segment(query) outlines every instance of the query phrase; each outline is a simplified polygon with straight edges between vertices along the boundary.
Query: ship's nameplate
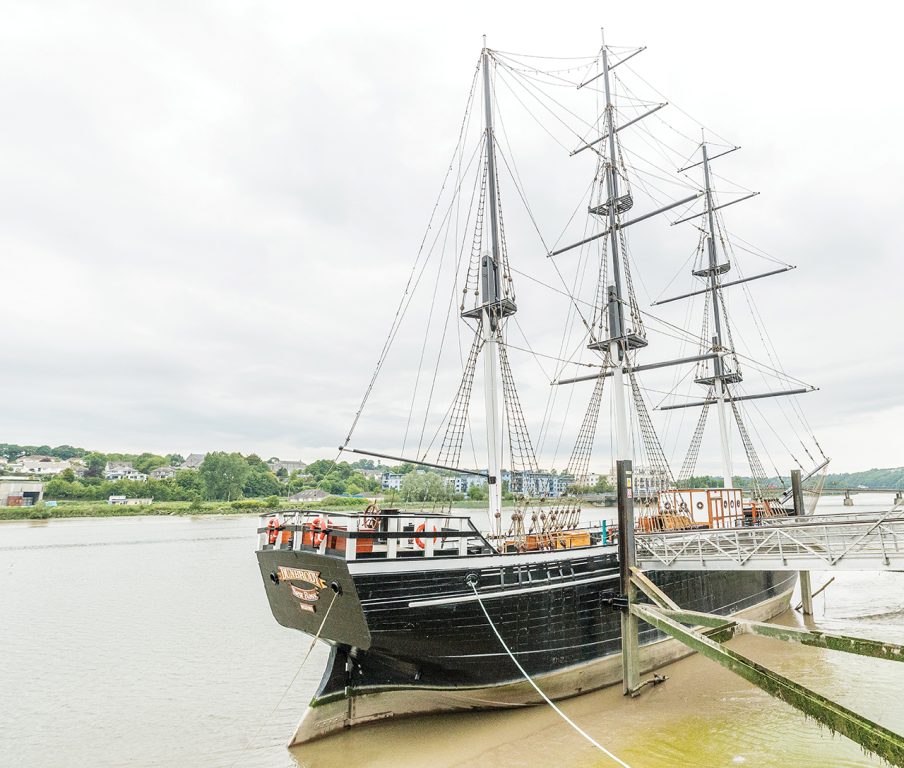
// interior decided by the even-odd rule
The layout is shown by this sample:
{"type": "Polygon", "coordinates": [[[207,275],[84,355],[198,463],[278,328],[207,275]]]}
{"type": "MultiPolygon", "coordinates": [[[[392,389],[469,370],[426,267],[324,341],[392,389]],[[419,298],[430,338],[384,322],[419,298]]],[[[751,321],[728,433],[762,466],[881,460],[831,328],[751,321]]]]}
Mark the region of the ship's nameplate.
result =
{"type": "Polygon", "coordinates": [[[298,605],[302,610],[307,612],[316,613],[316,606],[309,603],[301,602],[298,605]]]}
{"type": "Polygon", "coordinates": [[[293,585],[290,585],[292,593],[295,597],[301,600],[311,602],[315,602],[319,600],[319,589],[313,589],[307,590],[298,588],[293,585]]]}
{"type": "Polygon", "coordinates": [[[316,586],[321,589],[326,587],[326,583],[320,578],[320,572],[315,570],[292,568],[294,567],[278,566],[278,575],[280,580],[291,581],[302,581],[316,586]]]}

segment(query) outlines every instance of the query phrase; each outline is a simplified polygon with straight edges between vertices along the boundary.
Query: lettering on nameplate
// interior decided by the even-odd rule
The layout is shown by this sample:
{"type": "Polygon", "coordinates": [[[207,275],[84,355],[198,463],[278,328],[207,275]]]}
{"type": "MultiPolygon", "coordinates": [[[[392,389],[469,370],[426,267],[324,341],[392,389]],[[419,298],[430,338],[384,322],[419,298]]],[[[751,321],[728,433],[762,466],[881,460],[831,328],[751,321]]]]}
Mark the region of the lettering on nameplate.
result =
{"type": "Polygon", "coordinates": [[[292,585],[290,585],[292,593],[295,597],[301,600],[311,602],[315,602],[319,600],[319,590],[315,589],[305,590],[307,589],[300,589],[292,585]]]}
{"type": "Polygon", "coordinates": [[[278,576],[281,581],[302,581],[313,585],[321,589],[326,587],[326,583],[320,578],[320,572],[315,570],[292,568],[294,567],[278,566],[278,576]]]}

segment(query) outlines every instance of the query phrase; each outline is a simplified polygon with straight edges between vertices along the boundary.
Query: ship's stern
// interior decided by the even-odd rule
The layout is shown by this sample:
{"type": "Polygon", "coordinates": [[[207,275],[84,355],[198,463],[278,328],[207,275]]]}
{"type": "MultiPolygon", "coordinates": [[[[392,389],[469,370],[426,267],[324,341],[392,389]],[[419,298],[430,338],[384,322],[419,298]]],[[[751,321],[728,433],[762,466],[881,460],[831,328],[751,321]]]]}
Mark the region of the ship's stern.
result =
{"type": "Polygon", "coordinates": [[[266,546],[256,552],[264,587],[274,618],[283,626],[299,630],[328,642],[364,649],[370,648],[371,637],[352,577],[344,558],[302,550],[277,548],[278,546],[266,546]]]}

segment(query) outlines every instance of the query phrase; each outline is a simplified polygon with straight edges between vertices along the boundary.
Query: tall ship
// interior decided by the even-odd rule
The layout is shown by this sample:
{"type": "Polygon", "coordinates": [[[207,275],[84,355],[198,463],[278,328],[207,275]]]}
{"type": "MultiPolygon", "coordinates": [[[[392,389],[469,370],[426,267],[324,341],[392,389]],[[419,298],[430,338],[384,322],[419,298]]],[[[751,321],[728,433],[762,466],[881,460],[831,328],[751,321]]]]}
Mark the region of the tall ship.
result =
{"type": "MultiPolygon", "coordinates": [[[[794,510],[779,467],[799,466],[814,504],[827,463],[797,399],[814,388],[785,373],[759,314],[774,303],[752,291],[749,283],[793,268],[727,231],[722,210],[756,194],[731,185],[715,173],[713,162],[738,148],[703,130],[681,109],[673,122],[659,93],[633,69],[640,50],[604,44],[590,57],[548,59],[481,49],[446,177],[374,371],[337,458],[365,458],[406,469],[426,500],[418,509],[392,495],[358,513],[303,509],[262,516],[256,557],[275,620],[329,644],[330,656],[321,681],[290,743],[303,743],[352,726],[410,714],[529,706],[542,701],[531,681],[553,700],[575,696],[622,680],[617,531],[603,508],[587,506],[609,490],[599,476],[617,460],[633,461],[637,531],[769,524],[794,510]],[[666,292],[679,280],[676,272],[690,275],[689,289],[642,302],[635,287],[653,281],[666,292]],[[455,491],[486,500],[483,510],[455,508],[455,491]],[[681,318],[668,320],[657,306],[681,307],[681,318]],[[700,446],[713,444],[715,459],[707,466],[700,446]],[[762,356],[741,339],[742,332],[761,344],[762,356]],[[769,262],[765,271],[747,269],[760,258],[769,262]],[[527,147],[517,161],[512,145],[527,147]]],[[[765,620],[787,609],[797,575],[777,572],[649,572],[657,586],[685,609],[765,620]]],[[[653,670],[688,653],[684,646],[641,623],[641,671],[653,670]]]]}

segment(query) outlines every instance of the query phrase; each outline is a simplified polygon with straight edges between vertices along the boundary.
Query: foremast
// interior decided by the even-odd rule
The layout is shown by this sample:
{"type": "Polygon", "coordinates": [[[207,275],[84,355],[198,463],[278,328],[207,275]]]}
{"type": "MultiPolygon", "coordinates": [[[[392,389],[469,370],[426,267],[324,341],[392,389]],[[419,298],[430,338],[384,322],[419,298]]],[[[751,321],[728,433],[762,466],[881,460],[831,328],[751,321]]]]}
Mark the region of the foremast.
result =
{"type": "Polygon", "coordinates": [[[490,71],[490,55],[484,40],[482,60],[484,92],[485,144],[490,215],[490,252],[481,257],[481,313],[484,348],[484,391],[488,471],[488,511],[497,535],[501,529],[502,488],[501,479],[502,437],[501,411],[499,407],[499,358],[497,338],[501,330],[501,320],[514,312],[516,308],[513,302],[503,303],[498,267],[500,260],[498,209],[492,98],[490,71]]]}

